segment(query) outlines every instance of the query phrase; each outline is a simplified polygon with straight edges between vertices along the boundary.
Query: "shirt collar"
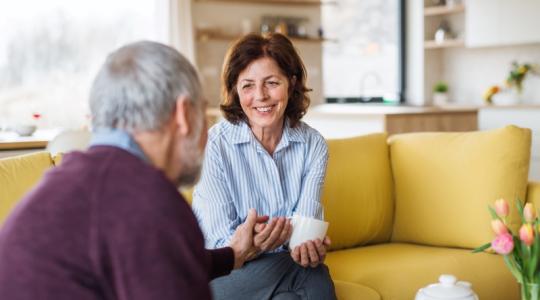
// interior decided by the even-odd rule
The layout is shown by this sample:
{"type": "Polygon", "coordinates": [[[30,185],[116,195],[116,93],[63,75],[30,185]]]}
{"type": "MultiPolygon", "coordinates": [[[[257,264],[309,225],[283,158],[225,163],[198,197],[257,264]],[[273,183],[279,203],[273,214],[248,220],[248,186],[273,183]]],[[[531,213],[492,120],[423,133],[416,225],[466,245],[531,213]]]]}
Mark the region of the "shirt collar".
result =
{"type": "MultiPolygon", "coordinates": [[[[281,140],[279,144],[282,144],[282,147],[277,146],[280,148],[287,146],[291,142],[299,142],[306,143],[305,138],[301,131],[300,126],[290,127],[290,123],[287,118],[284,125],[283,134],[281,140]]],[[[234,130],[231,136],[231,142],[234,144],[238,144],[247,143],[255,138],[251,130],[246,121],[241,121],[237,124],[231,126],[237,126],[239,130],[234,130]]]]}
{"type": "Polygon", "coordinates": [[[129,152],[138,157],[144,161],[149,162],[149,160],[140,147],[128,132],[121,129],[115,129],[101,128],[93,131],[92,138],[90,142],[90,146],[111,146],[123,149],[129,152]]]}

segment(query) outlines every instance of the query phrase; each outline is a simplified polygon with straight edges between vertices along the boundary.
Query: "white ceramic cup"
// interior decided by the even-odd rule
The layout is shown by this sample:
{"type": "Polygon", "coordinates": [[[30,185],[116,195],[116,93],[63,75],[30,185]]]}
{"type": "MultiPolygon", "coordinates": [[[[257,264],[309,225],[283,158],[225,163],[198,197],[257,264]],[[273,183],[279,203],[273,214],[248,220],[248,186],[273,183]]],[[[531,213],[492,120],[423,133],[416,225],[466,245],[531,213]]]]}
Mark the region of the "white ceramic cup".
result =
{"type": "Polygon", "coordinates": [[[289,243],[289,247],[292,251],[296,247],[309,240],[314,240],[319,239],[323,241],[326,235],[329,224],[328,222],[323,221],[313,218],[298,215],[294,215],[291,219],[292,230],[292,234],[289,243]]]}

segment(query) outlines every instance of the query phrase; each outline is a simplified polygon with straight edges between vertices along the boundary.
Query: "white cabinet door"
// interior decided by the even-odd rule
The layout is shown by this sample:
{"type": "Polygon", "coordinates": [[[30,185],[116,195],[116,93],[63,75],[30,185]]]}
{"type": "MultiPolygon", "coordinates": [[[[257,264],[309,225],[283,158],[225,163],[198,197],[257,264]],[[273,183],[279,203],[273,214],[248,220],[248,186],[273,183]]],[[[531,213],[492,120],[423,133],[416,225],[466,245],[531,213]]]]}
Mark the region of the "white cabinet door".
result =
{"type": "Polygon", "coordinates": [[[522,44],[540,42],[540,0],[468,0],[466,3],[466,47],[495,46],[522,44]]]}
{"type": "Polygon", "coordinates": [[[467,47],[474,47],[491,46],[495,45],[499,42],[500,32],[500,7],[499,3],[502,0],[469,0],[466,2],[465,23],[465,42],[467,47]]]}

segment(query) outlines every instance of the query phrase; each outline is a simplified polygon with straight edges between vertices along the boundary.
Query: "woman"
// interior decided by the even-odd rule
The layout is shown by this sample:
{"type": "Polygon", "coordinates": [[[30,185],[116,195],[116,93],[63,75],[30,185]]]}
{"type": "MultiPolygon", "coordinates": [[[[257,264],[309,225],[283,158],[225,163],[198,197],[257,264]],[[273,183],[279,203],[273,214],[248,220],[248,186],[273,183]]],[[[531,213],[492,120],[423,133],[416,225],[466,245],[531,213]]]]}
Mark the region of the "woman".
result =
{"type": "Polygon", "coordinates": [[[254,243],[261,252],[242,268],[228,276],[216,279],[211,284],[215,299],[335,299],[334,288],[326,266],[322,263],[330,242],[328,238],[323,241],[309,241],[288,252],[284,243],[290,238],[291,228],[288,218],[294,214],[323,219],[320,197],[328,156],[327,146],[322,136],[300,120],[305,113],[310,102],[305,84],[306,74],[303,63],[290,41],[284,35],[274,34],[265,37],[251,33],[234,44],[226,56],[222,74],[222,108],[225,119],[210,129],[201,179],[194,192],[193,209],[204,231],[207,247],[214,248],[228,245],[235,228],[244,221],[250,208],[255,208],[259,214],[269,216],[270,221],[255,228],[254,243]]]}

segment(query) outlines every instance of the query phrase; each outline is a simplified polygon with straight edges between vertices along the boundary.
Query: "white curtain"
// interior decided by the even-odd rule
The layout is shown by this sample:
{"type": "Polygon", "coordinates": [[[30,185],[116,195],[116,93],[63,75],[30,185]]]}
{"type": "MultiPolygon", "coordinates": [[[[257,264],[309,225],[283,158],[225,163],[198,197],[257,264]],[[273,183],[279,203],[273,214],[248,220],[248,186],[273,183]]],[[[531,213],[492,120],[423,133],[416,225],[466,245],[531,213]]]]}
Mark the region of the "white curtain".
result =
{"type": "Polygon", "coordinates": [[[195,65],[194,33],[192,18],[192,0],[157,0],[157,19],[160,23],[159,26],[156,26],[159,30],[157,34],[160,41],[173,47],[180,51],[191,63],[195,65]]]}

